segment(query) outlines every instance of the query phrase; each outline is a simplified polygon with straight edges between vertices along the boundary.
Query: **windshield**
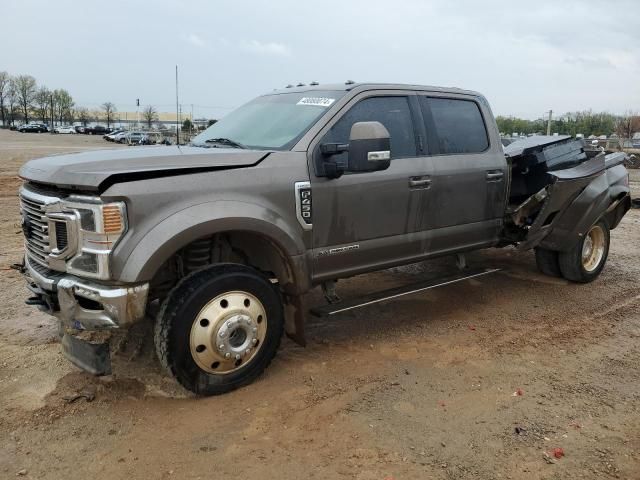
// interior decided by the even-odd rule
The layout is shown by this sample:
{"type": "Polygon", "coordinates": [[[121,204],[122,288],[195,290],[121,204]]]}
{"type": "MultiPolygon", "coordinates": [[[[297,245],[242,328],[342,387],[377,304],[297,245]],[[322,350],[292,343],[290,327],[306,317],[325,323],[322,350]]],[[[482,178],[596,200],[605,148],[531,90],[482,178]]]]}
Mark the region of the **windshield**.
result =
{"type": "Polygon", "coordinates": [[[283,150],[291,148],[326,111],[333,104],[344,95],[345,91],[310,91],[306,92],[267,95],[259,97],[233,111],[211,126],[193,139],[192,144],[202,146],[214,146],[218,144],[225,147],[234,145],[255,149],[274,149],[283,150]]]}

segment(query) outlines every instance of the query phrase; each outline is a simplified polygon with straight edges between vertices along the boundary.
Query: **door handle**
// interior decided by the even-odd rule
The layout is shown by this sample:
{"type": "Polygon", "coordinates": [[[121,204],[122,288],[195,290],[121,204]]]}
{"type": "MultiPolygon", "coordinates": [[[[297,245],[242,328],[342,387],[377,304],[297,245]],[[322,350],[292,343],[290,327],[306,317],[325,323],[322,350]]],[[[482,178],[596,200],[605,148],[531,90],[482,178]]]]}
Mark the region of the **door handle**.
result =
{"type": "Polygon", "coordinates": [[[429,176],[412,176],[414,177],[409,177],[409,187],[412,188],[424,187],[428,188],[431,184],[431,180],[429,176]]]}
{"type": "Polygon", "coordinates": [[[498,181],[503,179],[504,175],[505,174],[501,171],[488,171],[486,174],[486,179],[489,181],[498,181]]]}

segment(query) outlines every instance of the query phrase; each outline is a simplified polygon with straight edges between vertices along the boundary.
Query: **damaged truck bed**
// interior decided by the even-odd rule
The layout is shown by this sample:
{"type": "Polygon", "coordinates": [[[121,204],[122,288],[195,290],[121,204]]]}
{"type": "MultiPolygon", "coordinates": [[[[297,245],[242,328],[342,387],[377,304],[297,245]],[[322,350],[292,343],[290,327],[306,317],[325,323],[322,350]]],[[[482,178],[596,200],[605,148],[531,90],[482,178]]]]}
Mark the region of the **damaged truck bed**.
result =
{"type": "Polygon", "coordinates": [[[609,154],[584,151],[584,141],[567,136],[534,136],[511,144],[504,148],[511,172],[509,202],[505,222],[504,240],[517,243],[520,249],[539,247],[554,251],[563,251],[572,247],[586,232],[603,213],[610,229],[615,228],[630,206],[630,198],[628,194],[628,174],[623,164],[625,156],[622,152],[609,154]]]}

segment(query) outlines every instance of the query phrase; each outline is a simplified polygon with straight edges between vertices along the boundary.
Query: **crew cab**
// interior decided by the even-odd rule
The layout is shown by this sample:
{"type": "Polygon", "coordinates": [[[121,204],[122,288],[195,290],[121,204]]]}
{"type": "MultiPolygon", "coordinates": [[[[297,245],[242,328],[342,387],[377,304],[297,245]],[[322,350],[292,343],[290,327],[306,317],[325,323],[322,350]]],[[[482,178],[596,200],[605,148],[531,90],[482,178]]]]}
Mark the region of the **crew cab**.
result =
{"type": "MultiPolygon", "coordinates": [[[[22,267],[32,296],[26,301],[57,317],[63,328],[62,349],[73,363],[97,375],[111,372],[108,342],[88,341],[86,332],[125,329],[137,322],[153,321],[157,356],[168,373],[187,389],[202,395],[219,394],[247,384],[262,373],[276,353],[283,332],[304,346],[304,322],[308,312],[304,294],[321,284],[328,302],[326,310],[316,309],[315,314],[331,314],[399,296],[400,292],[336,304],[335,282],[343,278],[445,255],[458,255],[461,272],[447,283],[485,274],[463,268],[465,251],[510,245],[533,250],[542,272],[585,284],[595,279],[606,265],[611,232],[630,207],[629,183],[623,154],[585,153],[582,141],[566,137],[532,137],[503,147],[489,104],[481,94],[462,89],[390,84],[348,84],[340,85],[312,85],[275,91],[250,101],[205,130],[187,146],[117,149],[62,155],[29,161],[19,172],[24,181],[20,193],[26,253],[22,267]]],[[[438,284],[438,279],[412,290],[420,291],[438,284]]]]}

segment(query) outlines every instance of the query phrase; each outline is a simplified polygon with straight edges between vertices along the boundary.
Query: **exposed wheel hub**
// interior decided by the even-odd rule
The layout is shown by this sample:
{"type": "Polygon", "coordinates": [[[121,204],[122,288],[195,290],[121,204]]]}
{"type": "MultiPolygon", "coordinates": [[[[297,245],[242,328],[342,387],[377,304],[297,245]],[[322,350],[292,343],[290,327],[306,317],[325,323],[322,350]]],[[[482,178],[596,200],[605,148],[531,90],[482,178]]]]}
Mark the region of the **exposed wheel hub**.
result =
{"type": "Polygon", "coordinates": [[[227,359],[232,358],[236,360],[243,358],[251,353],[251,350],[258,341],[257,337],[258,325],[251,317],[245,314],[237,314],[231,316],[222,322],[216,334],[218,351],[227,359]]]}
{"type": "Polygon", "coordinates": [[[596,225],[588,232],[583,241],[582,254],[582,263],[583,267],[587,272],[591,272],[597,269],[601,262],[604,256],[605,246],[605,236],[604,232],[600,226],[596,225]]]}
{"type": "Polygon", "coordinates": [[[248,292],[235,291],[222,294],[210,301],[199,313],[193,321],[190,338],[190,348],[193,359],[202,370],[214,374],[227,374],[248,364],[255,356],[261,347],[266,334],[267,324],[266,313],[262,304],[257,298],[248,292]]]}

